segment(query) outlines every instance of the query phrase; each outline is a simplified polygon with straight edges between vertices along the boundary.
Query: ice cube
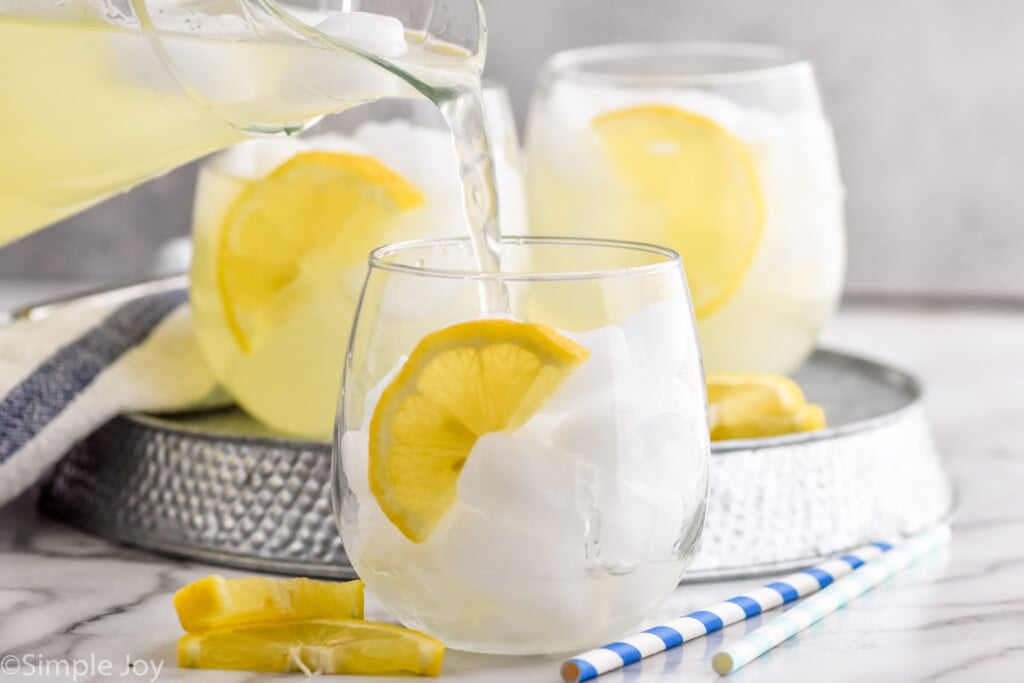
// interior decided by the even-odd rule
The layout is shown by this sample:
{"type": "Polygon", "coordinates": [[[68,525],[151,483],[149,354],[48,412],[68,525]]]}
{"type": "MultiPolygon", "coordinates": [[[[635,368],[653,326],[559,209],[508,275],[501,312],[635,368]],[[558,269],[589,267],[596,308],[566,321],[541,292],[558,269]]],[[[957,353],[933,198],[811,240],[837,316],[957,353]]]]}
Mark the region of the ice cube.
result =
{"type": "Polygon", "coordinates": [[[619,574],[632,571],[643,561],[665,561],[671,558],[674,546],[682,531],[684,520],[681,495],[668,486],[644,486],[622,481],[614,494],[600,501],[598,508],[600,523],[598,542],[597,564],[610,573],[619,574]]]}
{"type": "Polygon", "coordinates": [[[696,342],[683,306],[680,301],[665,300],[644,307],[622,322],[621,327],[626,340],[634,371],[645,379],[663,377],[677,374],[682,368],[687,354],[695,354],[696,342]]]}
{"type": "Polygon", "coordinates": [[[628,423],[628,419],[621,421],[611,405],[604,407],[592,408],[574,411],[558,424],[552,434],[552,442],[563,451],[574,454],[579,461],[589,467],[601,472],[610,472],[613,477],[623,456],[623,444],[626,440],[621,432],[622,422],[628,423]]]}
{"type": "Polygon", "coordinates": [[[633,406],[623,411],[621,401],[617,409],[576,411],[565,418],[552,434],[552,442],[560,449],[578,459],[575,470],[577,507],[587,515],[592,534],[598,543],[597,564],[612,573],[630,572],[650,548],[670,548],[681,527],[683,491],[688,488],[686,464],[692,460],[683,456],[694,440],[679,416],[666,415],[653,418],[633,406]]]}
{"type": "Polygon", "coordinates": [[[459,511],[441,539],[451,566],[479,576],[511,580],[519,576],[552,577],[583,576],[585,532],[584,521],[576,506],[574,491],[577,484],[577,464],[572,457],[537,439],[516,434],[492,433],[482,436],[476,443],[459,477],[459,511]]]}
{"type": "Polygon", "coordinates": [[[553,533],[576,534],[582,521],[573,507],[572,493],[576,480],[576,462],[566,454],[536,438],[522,435],[521,431],[514,434],[499,432],[485,434],[477,440],[459,476],[458,487],[459,498],[468,506],[495,519],[503,519],[520,528],[548,527],[553,533]]]}
{"type": "Polygon", "coordinates": [[[694,432],[694,426],[680,414],[664,412],[640,427],[639,434],[642,444],[642,457],[633,462],[627,464],[627,475],[631,481],[642,482],[649,485],[661,485],[679,490],[685,482],[687,469],[700,466],[700,458],[687,456],[704,442],[704,436],[694,432]]]}
{"type": "Polygon", "coordinates": [[[555,414],[584,409],[589,406],[611,407],[614,403],[614,390],[617,380],[629,373],[629,350],[623,330],[616,326],[609,326],[577,334],[568,334],[569,337],[590,351],[590,357],[570,375],[556,393],[541,407],[540,413],[555,414]]]}
{"type": "Polygon", "coordinates": [[[395,57],[403,54],[406,50],[405,29],[401,21],[394,17],[362,12],[338,12],[332,14],[326,19],[315,25],[318,30],[340,42],[355,46],[367,52],[386,57],[395,57]]]}
{"type": "Polygon", "coordinates": [[[548,524],[527,528],[510,519],[500,519],[459,503],[455,522],[442,533],[435,533],[425,545],[438,544],[438,555],[444,561],[444,576],[456,590],[448,590],[446,598],[459,606],[461,622],[468,622],[511,641],[518,641],[556,626],[577,624],[590,607],[585,600],[569,597],[577,590],[588,588],[591,583],[585,571],[585,551],[582,526],[572,539],[556,535],[548,524]],[[573,618],[566,617],[570,609],[573,618]]]}
{"type": "Polygon", "coordinates": [[[462,572],[468,577],[478,577],[486,583],[499,580],[501,586],[520,577],[541,577],[552,578],[583,577],[585,557],[584,530],[581,519],[575,515],[567,519],[561,512],[549,510],[559,515],[540,523],[534,518],[529,520],[509,514],[497,514],[493,511],[482,511],[461,503],[452,511],[453,519],[451,524],[431,537],[427,544],[437,545],[437,552],[451,572],[462,572]]]}

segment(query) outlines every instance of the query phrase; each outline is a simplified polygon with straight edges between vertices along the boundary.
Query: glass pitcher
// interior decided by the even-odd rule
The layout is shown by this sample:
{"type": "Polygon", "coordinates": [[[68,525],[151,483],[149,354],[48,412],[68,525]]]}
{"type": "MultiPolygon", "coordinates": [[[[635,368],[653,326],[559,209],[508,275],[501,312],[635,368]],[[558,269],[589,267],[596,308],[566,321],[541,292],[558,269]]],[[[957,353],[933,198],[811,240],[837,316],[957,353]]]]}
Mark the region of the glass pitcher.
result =
{"type": "Polygon", "coordinates": [[[478,84],[485,52],[486,33],[480,0],[159,0],[0,0],[0,246],[187,162],[251,136],[299,133],[324,115],[382,97],[421,94],[439,104],[478,84]]]}

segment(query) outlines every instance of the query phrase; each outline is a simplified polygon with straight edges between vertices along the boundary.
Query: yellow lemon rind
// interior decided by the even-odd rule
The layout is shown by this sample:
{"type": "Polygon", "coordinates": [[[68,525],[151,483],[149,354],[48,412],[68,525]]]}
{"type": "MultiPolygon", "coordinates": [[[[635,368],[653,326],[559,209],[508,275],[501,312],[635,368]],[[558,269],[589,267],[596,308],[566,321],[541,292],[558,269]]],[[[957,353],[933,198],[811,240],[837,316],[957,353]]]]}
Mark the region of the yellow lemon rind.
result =
{"type": "Polygon", "coordinates": [[[187,634],[178,640],[178,666],[184,668],[242,670],[275,673],[301,672],[308,675],[321,674],[383,675],[408,674],[438,677],[442,666],[445,648],[442,642],[423,633],[395,625],[351,619],[316,619],[312,620],[293,620],[216,629],[187,634]]]}
{"type": "Polygon", "coordinates": [[[363,618],[364,602],[363,582],[358,580],[345,582],[318,581],[306,578],[280,578],[250,577],[227,579],[219,575],[211,575],[187,585],[174,594],[173,603],[183,629],[188,632],[199,632],[209,629],[285,620],[325,618],[346,618],[359,619],[363,618]]]}
{"type": "Polygon", "coordinates": [[[796,382],[784,376],[761,373],[714,373],[707,376],[710,433],[712,441],[767,438],[789,434],[826,429],[825,413],[821,406],[807,403],[802,391],[796,382]]]}

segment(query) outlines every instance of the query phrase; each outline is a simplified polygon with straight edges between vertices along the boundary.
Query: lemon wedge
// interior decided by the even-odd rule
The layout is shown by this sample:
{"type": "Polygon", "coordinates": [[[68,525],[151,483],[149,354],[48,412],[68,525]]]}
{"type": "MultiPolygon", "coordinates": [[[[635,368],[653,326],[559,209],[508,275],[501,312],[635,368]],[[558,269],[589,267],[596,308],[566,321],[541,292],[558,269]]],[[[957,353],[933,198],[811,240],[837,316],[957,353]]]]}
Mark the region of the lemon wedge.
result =
{"type": "Polygon", "coordinates": [[[671,106],[651,104],[617,110],[597,116],[591,123],[618,174],[626,179],[643,202],[661,210],[663,234],[650,239],[675,249],[682,256],[697,319],[708,316],[729,299],[741,283],[752,262],[760,242],[763,228],[763,205],[761,189],[754,165],[744,145],[711,119],[671,106]]]}
{"type": "Polygon", "coordinates": [[[824,429],[826,425],[824,410],[820,406],[807,403],[798,383],[784,376],[754,373],[720,373],[707,375],[707,387],[711,440],[744,439],[759,438],[824,429]]]}
{"type": "Polygon", "coordinates": [[[178,665],[185,668],[224,669],[270,672],[302,672],[308,674],[410,674],[438,676],[442,665],[444,646],[441,642],[420,632],[388,624],[344,619],[317,620],[264,624],[225,628],[187,634],[178,641],[178,665]]]}
{"type": "Polygon", "coordinates": [[[342,152],[308,151],[296,154],[261,181],[250,183],[225,214],[217,257],[217,282],[226,321],[240,348],[250,354],[265,336],[286,323],[294,309],[301,306],[310,280],[335,281],[340,270],[364,264],[370,251],[387,241],[380,228],[398,213],[422,206],[424,195],[397,173],[372,157],[342,152]]]}
{"type": "Polygon", "coordinates": [[[511,431],[525,423],[575,369],[589,357],[589,351],[547,326],[500,319],[488,319],[456,324],[427,335],[417,345],[404,365],[383,393],[371,418],[369,444],[369,482],[371,491],[384,513],[407,538],[416,543],[425,541],[456,498],[458,476],[477,439],[488,432],[511,431]]]}
{"type": "Polygon", "coordinates": [[[319,618],[362,619],[364,600],[362,581],[337,582],[317,581],[304,578],[282,579],[255,577],[228,579],[218,575],[211,575],[186,586],[174,594],[173,603],[184,631],[195,632],[209,629],[272,621],[319,618]]]}

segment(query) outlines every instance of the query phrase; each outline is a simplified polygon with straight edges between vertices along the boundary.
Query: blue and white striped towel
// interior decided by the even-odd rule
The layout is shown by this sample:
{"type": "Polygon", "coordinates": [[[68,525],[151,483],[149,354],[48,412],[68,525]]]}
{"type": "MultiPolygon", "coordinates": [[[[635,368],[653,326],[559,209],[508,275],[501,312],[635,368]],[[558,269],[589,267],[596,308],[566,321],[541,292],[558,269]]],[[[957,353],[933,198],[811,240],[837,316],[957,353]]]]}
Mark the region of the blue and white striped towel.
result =
{"type": "Polygon", "coordinates": [[[51,314],[38,320],[19,320],[0,328],[0,506],[32,486],[72,445],[115,416],[126,411],[173,411],[199,406],[223,397],[203,360],[195,338],[186,290],[176,289],[124,301],[103,303],[90,300],[55,308],[51,314]]]}

